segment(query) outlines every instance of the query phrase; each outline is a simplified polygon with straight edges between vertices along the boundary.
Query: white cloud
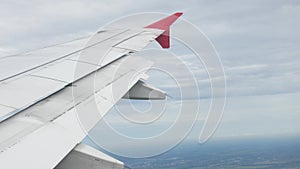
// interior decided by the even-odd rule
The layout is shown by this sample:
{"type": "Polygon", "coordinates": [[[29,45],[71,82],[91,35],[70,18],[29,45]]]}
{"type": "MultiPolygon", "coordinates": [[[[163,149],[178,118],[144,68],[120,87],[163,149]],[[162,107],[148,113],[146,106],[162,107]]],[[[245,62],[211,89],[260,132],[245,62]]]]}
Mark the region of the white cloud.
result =
{"type": "MultiPolygon", "coordinates": [[[[227,79],[228,95],[234,97],[238,96],[253,95],[257,96],[282,93],[293,93],[300,92],[300,62],[299,58],[300,34],[298,17],[300,14],[298,2],[292,0],[282,1],[260,0],[248,1],[229,0],[216,3],[215,1],[176,1],[172,2],[155,0],[151,1],[139,1],[135,0],[123,1],[96,1],[92,0],[86,1],[77,0],[73,1],[40,1],[36,0],[26,1],[10,1],[2,0],[0,8],[0,56],[35,48],[70,39],[90,33],[107,23],[117,18],[139,12],[157,12],[172,13],[178,10],[184,12],[184,18],[190,21],[202,30],[212,41],[219,53],[224,66],[227,79]]],[[[174,40],[172,51],[185,55],[181,57],[197,77],[201,96],[206,97],[211,96],[209,80],[203,65],[195,61],[193,56],[188,53],[174,40]]],[[[169,67],[176,76],[182,79],[182,84],[191,97],[186,99],[194,99],[193,90],[189,88],[189,78],[185,78],[185,74],[174,67],[174,63],[167,58],[156,55],[149,57],[154,57],[164,63],[170,63],[169,67]]],[[[177,95],[177,89],[168,81],[164,82],[160,79],[151,81],[158,87],[162,88],[172,95],[177,95]]],[[[292,97],[282,101],[282,105],[291,102],[292,97]]],[[[257,102],[246,103],[256,108],[257,102]]],[[[236,111],[245,111],[245,107],[238,107],[236,111]]],[[[267,105],[271,107],[279,108],[281,105],[267,105]]],[[[242,118],[240,114],[235,114],[238,118],[242,118]]],[[[285,106],[282,111],[289,110],[285,106]]],[[[254,115],[259,113],[253,110],[254,115]]],[[[270,99],[274,96],[269,97],[264,99],[270,99]]]]}

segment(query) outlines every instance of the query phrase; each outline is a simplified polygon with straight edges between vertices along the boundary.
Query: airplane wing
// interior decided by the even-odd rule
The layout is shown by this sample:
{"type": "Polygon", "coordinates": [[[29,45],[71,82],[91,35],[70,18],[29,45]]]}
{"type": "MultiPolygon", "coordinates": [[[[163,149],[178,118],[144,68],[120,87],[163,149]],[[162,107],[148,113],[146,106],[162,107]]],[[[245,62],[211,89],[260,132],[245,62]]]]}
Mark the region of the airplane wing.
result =
{"type": "Polygon", "coordinates": [[[30,52],[0,58],[0,167],[11,169],[29,168],[34,169],[47,169],[112,168],[124,168],[123,163],[88,146],[81,143],[87,134],[95,125],[121,98],[134,99],[165,99],[165,93],[144,83],[147,78],[146,73],[153,63],[138,56],[138,52],[155,40],[164,48],[170,48],[169,30],[171,25],[183,13],[176,13],[159,21],[139,29],[126,29],[102,30],[92,37],[85,37],[68,42],[47,47],[30,52]]]}

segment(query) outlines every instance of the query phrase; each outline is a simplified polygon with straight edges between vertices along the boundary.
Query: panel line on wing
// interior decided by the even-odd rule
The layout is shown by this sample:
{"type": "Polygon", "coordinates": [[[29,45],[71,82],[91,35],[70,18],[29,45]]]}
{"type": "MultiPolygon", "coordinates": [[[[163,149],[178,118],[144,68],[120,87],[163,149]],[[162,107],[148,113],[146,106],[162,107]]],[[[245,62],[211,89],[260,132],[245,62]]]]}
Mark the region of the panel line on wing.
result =
{"type": "Polygon", "coordinates": [[[30,74],[29,76],[37,77],[40,78],[52,80],[64,83],[68,84],[69,82],[57,79],[45,76],[43,76],[35,74],[30,74]]]}
{"type": "Polygon", "coordinates": [[[67,60],[77,62],[88,64],[92,65],[93,66],[98,66],[100,65],[96,64],[84,61],[80,60],[73,59],[69,58],[70,59],[65,59],[67,60]]]}
{"type": "MultiPolygon", "coordinates": [[[[108,40],[126,32],[130,30],[128,29],[124,30],[116,30],[119,31],[115,34],[110,35],[110,36],[103,39],[99,39],[101,40],[94,43],[83,46],[81,48],[67,54],[57,57],[54,59],[41,64],[37,66],[34,66],[28,69],[24,70],[20,72],[18,72],[12,75],[10,75],[1,79],[0,78],[0,82],[10,79],[14,77],[18,76],[36,69],[47,65],[63,59],[79,52],[92,47],[108,40]]],[[[30,54],[35,52],[28,52],[30,54]]],[[[10,59],[8,56],[6,59],[10,59]]],[[[45,49],[49,49],[47,48],[42,48],[45,49]]],[[[113,33],[114,31],[110,32],[113,33]]],[[[43,53],[42,54],[43,56],[43,53]]]]}

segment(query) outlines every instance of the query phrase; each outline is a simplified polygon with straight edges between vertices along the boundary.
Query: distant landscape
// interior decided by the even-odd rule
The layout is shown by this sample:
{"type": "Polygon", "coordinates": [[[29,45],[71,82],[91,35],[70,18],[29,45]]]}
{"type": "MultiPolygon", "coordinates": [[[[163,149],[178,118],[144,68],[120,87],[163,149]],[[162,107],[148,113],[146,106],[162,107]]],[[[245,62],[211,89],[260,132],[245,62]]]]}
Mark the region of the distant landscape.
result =
{"type": "Polygon", "coordinates": [[[213,140],[201,145],[196,142],[184,142],[173,149],[161,155],[149,158],[135,159],[116,157],[125,163],[128,168],[135,169],[220,169],[218,168],[227,169],[270,169],[268,168],[277,169],[300,169],[300,139],[294,137],[292,138],[273,138],[261,139],[263,138],[255,139],[226,139],[215,141],[213,140]]]}

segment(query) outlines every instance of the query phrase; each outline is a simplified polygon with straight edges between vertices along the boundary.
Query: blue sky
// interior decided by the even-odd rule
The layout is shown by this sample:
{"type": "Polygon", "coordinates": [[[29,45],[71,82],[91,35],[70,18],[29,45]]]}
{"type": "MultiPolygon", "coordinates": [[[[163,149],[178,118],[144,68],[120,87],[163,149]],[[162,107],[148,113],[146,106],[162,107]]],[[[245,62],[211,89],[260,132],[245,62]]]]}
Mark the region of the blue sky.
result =
{"type": "MultiPolygon", "coordinates": [[[[105,24],[120,17],[142,12],[157,12],[169,14],[179,11],[185,12],[183,18],[191,22],[207,35],[217,49],[225,70],[227,82],[227,100],[223,119],[214,137],[248,137],[300,135],[300,108],[299,104],[300,96],[300,29],[300,3],[295,0],[278,1],[268,0],[251,0],[208,1],[204,0],[177,1],[161,1],[157,0],[147,1],[130,0],[124,1],[107,0],[101,1],[60,1],[56,0],[47,2],[37,1],[11,1],[1,0],[0,13],[0,37],[0,56],[16,53],[37,48],[51,44],[65,41],[92,33],[105,24]]],[[[132,124],[125,120],[113,109],[106,118],[117,130],[133,137],[145,137],[161,132],[174,120],[172,112],[176,109],[175,101],[170,99],[168,103],[169,109],[157,124],[143,125],[132,124]]],[[[174,39],[172,52],[182,56],[183,60],[191,67],[197,76],[201,95],[201,114],[198,118],[196,124],[188,138],[197,139],[203,123],[203,119],[209,107],[209,87],[208,78],[201,63],[195,63],[191,53],[185,51],[174,39]]],[[[176,96],[176,87],[160,83],[155,77],[151,77],[150,82],[154,85],[163,89],[172,95],[176,96]]],[[[93,133],[98,139],[101,132],[99,125],[93,133]]],[[[142,109],[147,107],[147,103],[134,103],[142,109]]],[[[191,93],[191,98],[186,98],[189,102],[198,101],[191,93]]],[[[122,101],[118,107],[126,109],[126,101],[122,101]]],[[[158,80],[163,75],[157,75],[158,80]]],[[[151,47],[158,47],[154,43],[151,47]]],[[[152,71],[153,76],[158,74],[152,71]]],[[[176,72],[180,77],[180,71],[176,72]]],[[[175,24],[173,29],[177,29],[175,24]]]]}

